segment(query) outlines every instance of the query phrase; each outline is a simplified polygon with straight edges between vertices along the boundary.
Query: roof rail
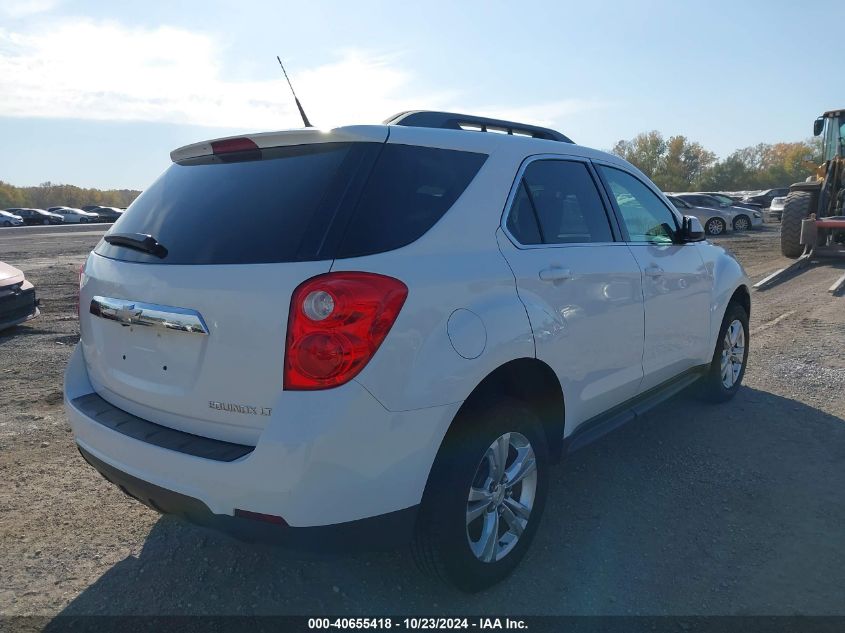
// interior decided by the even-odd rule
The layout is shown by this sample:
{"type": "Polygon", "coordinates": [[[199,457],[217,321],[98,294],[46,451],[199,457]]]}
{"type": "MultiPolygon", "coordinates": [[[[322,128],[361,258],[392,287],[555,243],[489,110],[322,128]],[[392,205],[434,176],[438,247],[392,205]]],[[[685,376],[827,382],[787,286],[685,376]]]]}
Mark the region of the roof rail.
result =
{"type": "Polygon", "coordinates": [[[569,143],[574,143],[571,139],[558,131],[548,128],[503,120],[471,115],[445,112],[420,110],[401,112],[383,121],[387,125],[396,125],[459,130],[474,129],[484,132],[494,131],[511,135],[523,135],[532,137],[569,143]]]}

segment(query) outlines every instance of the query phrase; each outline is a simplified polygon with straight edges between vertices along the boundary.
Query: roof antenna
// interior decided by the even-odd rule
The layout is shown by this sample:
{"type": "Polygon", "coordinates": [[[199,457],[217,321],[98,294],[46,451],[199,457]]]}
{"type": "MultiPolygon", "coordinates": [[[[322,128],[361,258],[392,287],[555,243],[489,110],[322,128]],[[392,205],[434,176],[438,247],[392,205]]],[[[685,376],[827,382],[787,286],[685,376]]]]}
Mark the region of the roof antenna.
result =
{"type": "Polygon", "coordinates": [[[281,67],[286,80],[290,88],[295,100],[296,105],[298,109],[304,124],[305,128],[313,127],[309,121],[300,102],[297,97],[290,81],[287,74],[283,64],[279,56],[276,57],[281,67]]]}

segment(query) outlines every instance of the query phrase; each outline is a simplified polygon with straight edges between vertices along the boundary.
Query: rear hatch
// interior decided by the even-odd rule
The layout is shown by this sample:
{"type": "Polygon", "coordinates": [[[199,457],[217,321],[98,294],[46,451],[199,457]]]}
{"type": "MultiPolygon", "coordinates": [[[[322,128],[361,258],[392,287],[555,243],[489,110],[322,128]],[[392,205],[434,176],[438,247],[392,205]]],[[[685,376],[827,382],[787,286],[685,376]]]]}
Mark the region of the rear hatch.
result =
{"type": "Polygon", "coordinates": [[[152,235],[167,253],[154,253],[102,240],[87,262],[80,295],[82,347],[92,385],[105,400],[139,417],[188,432],[238,443],[255,443],[282,391],[284,345],[291,292],[304,280],[329,270],[346,220],[387,134],[385,128],[362,128],[353,133],[294,132],[269,139],[259,134],[253,147],[229,145],[238,151],[214,154],[207,143],[174,151],[175,163],[131,205],[106,236],[152,235]]]}
{"type": "Polygon", "coordinates": [[[384,252],[411,243],[428,230],[451,206],[480,169],[486,155],[387,143],[388,127],[364,126],[323,132],[312,130],[269,134],[197,144],[172,152],[174,163],[124,212],[88,259],[80,286],[81,343],[92,386],[106,401],[143,419],[198,435],[254,445],[272,413],[284,412],[283,372],[287,323],[292,292],[305,280],[330,270],[333,259],[384,252]]]}

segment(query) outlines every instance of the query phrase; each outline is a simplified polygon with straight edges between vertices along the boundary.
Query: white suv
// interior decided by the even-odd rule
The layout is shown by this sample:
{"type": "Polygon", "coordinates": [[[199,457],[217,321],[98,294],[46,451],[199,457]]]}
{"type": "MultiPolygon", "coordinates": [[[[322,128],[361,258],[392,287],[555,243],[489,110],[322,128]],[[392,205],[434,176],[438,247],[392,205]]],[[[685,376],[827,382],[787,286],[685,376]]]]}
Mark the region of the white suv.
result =
{"type": "Polygon", "coordinates": [[[419,564],[471,592],[500,581],[517,565],[532,540],[545,505],[550,464],[698,380],[712,400],[733,397],[742,380],[748,349],[749,283],[740,265],[725,250],[705,242],[699,221],[680,216],[659,190],[630,164],[614,156],[579,146],[555,131],[502,121],[432,112],[411,112],[379,125],[266,133],[194,144],[172,152],[173,165],[132,204],[87,259],[80,280],[81,338],[65,374],[65,406],[82,456],[110,481],[152,508],[254,539],[273,539],[304,548],[391,547],[411,541],[419,564]]]}

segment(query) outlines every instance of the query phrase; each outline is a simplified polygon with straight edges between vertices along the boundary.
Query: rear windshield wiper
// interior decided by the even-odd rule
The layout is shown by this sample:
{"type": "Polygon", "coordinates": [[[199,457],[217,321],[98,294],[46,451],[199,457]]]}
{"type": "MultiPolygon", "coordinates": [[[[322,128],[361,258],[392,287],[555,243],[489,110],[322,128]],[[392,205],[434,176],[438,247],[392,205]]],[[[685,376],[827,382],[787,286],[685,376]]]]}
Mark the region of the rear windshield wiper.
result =
{"type": "Polygon", "coordinates": [[[116,233],[105,235],[104,240],[108,243],[117,246],[121,246],[151,254],[159,258],[165,258],[168,253],[167,249],[152,236],[148,234],[134,233],[116,233]]]}

